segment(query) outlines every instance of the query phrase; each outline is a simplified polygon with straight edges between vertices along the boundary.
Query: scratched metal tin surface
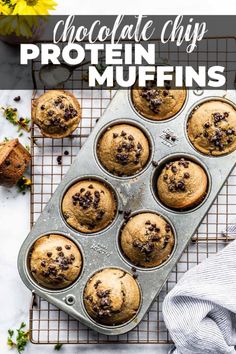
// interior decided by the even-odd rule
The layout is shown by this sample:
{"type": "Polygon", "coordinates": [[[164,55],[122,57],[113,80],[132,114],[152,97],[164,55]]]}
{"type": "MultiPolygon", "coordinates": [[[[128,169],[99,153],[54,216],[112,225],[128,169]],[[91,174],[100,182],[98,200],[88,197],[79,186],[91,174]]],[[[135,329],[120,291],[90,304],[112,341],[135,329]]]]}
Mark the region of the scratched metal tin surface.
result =
{"type": "Polygon", "coordinates": [[[174,117],[165,121],[157,122],[146,119],[139,115],[132,106],[129,90],[120,90],[116,94],[102,117],[96,125],[68,172],[58,187],[21,247],[18,258],[18,267],[21,278],[29,289],[93,329],[101,333],[109,335],[119,335],[131,330],[139,323],[160,291],[167,278],[219,192],[235,164],[236,158],[236,152],[220,157],[211,157],[203,155],[195,150],[189,142],[186,132],[187,117],[194,107],[205,100],[220,98],[234,104],[234,96],[224,91],[189,92],[183,109],[174,117]],[[61,213],[61,202],[64,194],[68,187],[80,179],[85,177],[98,179],[110,185],[117,197],[118,210],[131,210],[133,214],[145,211],[153,211],[160,214],[169,221],[175,233],[175,248],[170,258],[161,266],[150,269],[136,267],[137,281],[140,287],[142,299],[139,311],[134,319],[122,325],[110,327],[98,324],[89,317],[83,305],[83,290],[89,278],[97,271],[106,267],[115,267],[120,268],[132,274],[132,264],[127,261],[120,252],[118,239],[120,230],[124,222],[123,215],[118,212],[112,224],[103,231],[88,235],[76,231],[67,225],[61,213]],[[78,279],[70,287],[60,290],[49,290],[38,285],[32,278],[28,269],[28,258],[29,252],[35,240],[44,235],[51,233],[56,233],[66,236],[74,241],[80,248],[83,258],[83,269],[78,279]],[[142,172],[133,177],[117,177],[110,174],[100,165],[96,155],[96,146],[99,136],[107,126],[121,122],[126,122],[139,126],[149,138],[151,146],[151,156],[148,164],[142,172]],[[203,166],[208,174],[209,184],[208,195],[198,207],[189,211],[179,212],[171,210],[163,206],[156,197],[155,182],[160,167],[163,163],[177,157],[185,157],[193,160],[203,166]],[[176,136],[175,141],[165,138],[167,134],[176,136]],[[153,166],[152,161],[160,162],[158,167],[153,166]]]}

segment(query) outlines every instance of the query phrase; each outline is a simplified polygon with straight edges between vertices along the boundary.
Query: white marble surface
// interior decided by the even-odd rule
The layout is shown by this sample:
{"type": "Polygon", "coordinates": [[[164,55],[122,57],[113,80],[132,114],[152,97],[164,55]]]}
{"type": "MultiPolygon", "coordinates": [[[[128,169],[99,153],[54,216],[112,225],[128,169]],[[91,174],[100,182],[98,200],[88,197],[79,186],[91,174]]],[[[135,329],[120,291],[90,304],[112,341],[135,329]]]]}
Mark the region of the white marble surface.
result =
{"type": "MultiPolygon", "coordinates": [[[[6,342],[8,328],[14,328],[19,325],[22,320],[27,322],[29,305],[31,295],[22,283],[18,274],[16,264],[18,251],[21,244],[29,230],[29,194],[23,196],[17,193],[15,189],[9,190],[4,188],[0,188],[0,235],[1,239],[0,274],[0,281],[1,285],[0,298],[1,307],[0,314],[0,353],[4,354],[8,353],[6,342]]],[[[130,14],[136,13],[151,14],[178,14],[176,13],[188,14],[192,13],[199,14],[236,14],[236,5],[235,0],[228,0],[227,2],[207,0],[199,0],[195,2],[187,0],[173,1],[163,1],[149,0],[149,2],[141,1],[136,2],[132,1],[120,0],[118,2],[101,0],[99,2],[94,0],[88,0],[81,2],[74,0],[58,0],[59,5],[56,13],[65,14],[75,13],[80,14],[115,14],[119,13],[130,14]]],[[[64,346],[61,352],[73,354],[83,350],[84,353],[131,353],[142,353],[145,351],[148,353],[167,353],[169,346],[159,346],[155,345],[141,346],[119,346],[115,345],[107,346],[73,346],[64,346]]],[[[22,98],[21,102],[16,104],[22,115],[30,115],[30,105],[31,91],[22,91],[20,94],[22,98]]],[[[0,116],[0,140],[5,137],[14,137],[17,135],[16,128],[12,126],[0,116]]],[[[53,352],[53,346],[40,346],[29,344],[25,352],[32,354],[40,353],[47,354],[53,352]]],[[[13,98],[20,92],[8,91],[0,91],[0,105],[13,104],[13,98]]],[[[27,134],[21,138],[22,142],[28,143],[27,134]]]]}

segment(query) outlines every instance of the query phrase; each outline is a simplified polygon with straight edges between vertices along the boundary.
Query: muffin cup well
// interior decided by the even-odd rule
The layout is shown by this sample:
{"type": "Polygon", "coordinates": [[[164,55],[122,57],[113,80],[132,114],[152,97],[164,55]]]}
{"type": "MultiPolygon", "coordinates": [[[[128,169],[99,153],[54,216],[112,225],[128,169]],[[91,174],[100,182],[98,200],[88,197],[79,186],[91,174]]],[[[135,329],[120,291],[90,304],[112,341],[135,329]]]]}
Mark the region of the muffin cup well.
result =
{"type": "Polygon", "coordinates": [[[116,325],[114,324],[110,325],[101,323],[92,317],[88,312],[85,305],[85,294],[86,288],[91,279],[97,274],[102,271],[108,269],[116,269],[122,271],[127,274],[128,274],[133,278],[133,275],[128,271],[119,267],[113,266],[109,266],[111,267],[107,267],[99,269],[89,275],[85,284],[84,287],[83,291],[81,293],[81,302],[84,312],[89,319],[91,321],[98,326],[102,328],[117,328],[125,326],[129,323],[133,321],[135,321],[135,319],[138,315],[142,305],[143,296],[141,287],[137,279],[134,279],[135,282],[138,287],[140,299],[138,309],[134,316],[125,322],[116,325]]]}
{"type": "Polygon", "coordinates": [[[127,220],[123,221],[121,225],[120,226],[119,231],[117,237],[117,241],[116,243],[118,252],[121,258],[128,264],[136,269],[140,271],[144,271],[146,272],[158,269],[164,266],[170,261],[174,254],[176,249],[177,243],[177,236],[175,228],[171,220],[167,217],[159,213],[154,210],[137,210],[131,214],[127,220]],[[121,246],[121,234],[123,229],[130,219],[140,214],[144,214],[145,213],[151,213],[161,217],[162,218],[171,226],[171,230],[173,234],[174,240],[174,244],[171,253],[167,259],[160,264],[156,266],[152,267],[147,267],[134,264],[124,253],[121,246]]]}
{"type": "Polygon", "coordinates": [[[206,157],[213,158],[221,158],[232,153],[236,150],[236,148],[231,151],[217,154],[205,153],[199,149],[195,147],[193,143],[190,139],[189,137],[188,128],[189,120],[194,112],[195,111],[202,105],[208,102],[217,101],[228,104],[229,105],[236,110],[236,106],[235,103],[230,100],[223,97],[212,96],[201,99],[193,104],[190,108],[187,113],[185,123],[185,136],[189,143],[196,152],[206,157]]]}
{"type": "Polygon", "coordinates": [[[80,178],[77,178],[73,180],[68,184],[64,190],[61,195],[60,202],[60,211],[61,217],[64,222],[68,228],[81,235],[85,235],[87,236],[102,233],[113,225],[117,217],[119,208],[118,201],[118,197],[117,193],[114,189],[114,188],[111,184],[100,177],[90,175],[88,176],[84,176],[80,178]],[[62,209],[62,205],[64,198],[66,194],[69,190],[72,187],[77,183],[81,181],[87,181],[91,182],[96,181],[101,183],[111,192],[115,202],[116,206],[115,214],[113,218],[109,224],[100,230],[96,231],[92,231],[85,232],[78,230],[68,223],[65,217],[62,209]]]}
{"type": "Polygon", "coordinates": [[[211,189],[211,176],[207,168],[204,164],[202,164],[204,163],[194,156],[188,154],[182,153],[178,154],[173,154],[166,157],[159,161],[158,162],[158,166],[154,170],[151,176],[151,189],[154,197],[158,204],[163,208],[169,211],[171,211],[177,213],[189,213],[194,211],[201,207],[204,204],[208,197],[210,193],[211,189]],[[192,207],[181,209],[168,207],[161,201],[159,195],[158,196],[157,184],[158,178],[166,164],[171,162],[174,161],[181,159],[182,157],[183,159],[191,161],[199,165],[203,169],[206,174],[208,181],[208,186],[206,195],[200,203],[192,207]]]}
{"type": "Polygon", "coordinates": [[[32,241],[30,246],[29,246],[27,255],[25,259],[25,267],[27,275],[30,279],[31,282],[37,287],[47,292],[60,293],[66,291],[74,286],[80,279],[83,273],[84,265],[84,257],[83,252],[81,247],[76,240],[75,240],[69,235],[62,232],[55,231],[51,231],[40,235],[32,241]],[[70,285],[60,288],[56,288],[54,289],[50,287],[45,286],[36,280],[36,279],[32,274],[32,272],[30,268],[30,262],[33,246],[34,248],[35,243],[43,237],[47,236],[51,236],[50,235],[62,236],[63,237],[74,243],[80,253],[81,259],[82,259],[82,263],[80,272],[77,277],[70,285]]]}
{"type": "Polygon", "coordinates": [[[122,179],[128,179],[136,177],[140,175],[145,172],[150,165],[153,156],[154,148],[154,144],[152,136],[144,126],[130,119],[122,118],[113,121],[113,122],[106,125],[103,128],[96,136],[93,149],[94,149],[94,155],[97,163],[100,168],[107,174],[113,177],[113,178],[122,179]],[[98,156],[97,150],[99,145],[100,140],[107,130],[117,125],[123,125],[121,124],[125,124],[138,128],[144,135],[147,138],[149,146],[149,156],[147,161],[145,165],[142,169],[131,175],[123,175],[119,176],[118,174],[113,173],[106,169],[107,168],[103,165],[98,156]]]}

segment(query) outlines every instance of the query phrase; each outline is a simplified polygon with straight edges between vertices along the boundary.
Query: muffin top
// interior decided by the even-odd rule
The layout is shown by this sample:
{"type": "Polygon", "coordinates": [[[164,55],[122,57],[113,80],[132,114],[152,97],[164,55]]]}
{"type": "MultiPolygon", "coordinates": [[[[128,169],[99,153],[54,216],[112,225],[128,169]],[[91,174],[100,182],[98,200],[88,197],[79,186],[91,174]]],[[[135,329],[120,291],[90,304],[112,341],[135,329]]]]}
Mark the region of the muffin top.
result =
{"type": "Polygon", "coordinates": [[[134,317],[139,309],[140,301],[140,292],[138,284],[131,275],[119,269],[106,268],[98,272],[90,278],[85,288],[84,295],[84,301],[85,307],[89,315],[96,321],[102,324],[112,326],[119,325],[128,321],[134,317]]]}
{"type": "Polygon", "coordinates": [[[50,289],[60,289],[70,286],[78,277],[82,268],[82,259],[81,254],[77,246],[69,239],[60,235],[51,234],[40,238],[35,242],[31,250],[29,262],[29,265],[31,273],[34,278],[40,285],[50,289]]]}
{"type": "Polygon", "coordinates": [[[70,92],[57,90],[52,90],[46,92],[37,99],[33,101],[32,116],[34,123],[38,125],[42,133],[45,137],[54,138],[62,138],[67,136],[71,134],[77,127],[79,123],[81,118],[81,114],[80,105],[78,101],[70,92]]]}
{"type": "Polygon", "coordinates": [[[99,231],[107,227],[114,219],[116,211],[116,201],[114,193],[110,189],[110,188],[101,182],[96,180],[81,180],[70,187],[63,198],[62,205],[62,211],[67,223],[75,229],[81,232],[90,233],[99,231]]]}
{"type": "Polygon", "coordinates": [[[190,140],[196,149],[205,154],[214,156],[221,155],[232,152],[236,149],[236,111],[233,106],[220,100],[212,100],[204,103],[194,109],[188,121],[188,135],[190,140]]]}
{"type": "Polygon", "coordinates": [[[180,209],[184,209],[193,207],[198,205],[203,200],[207,193],[208,187],[208,179],[206,174],[202,167],[195,163],[181,158],[180,160],[174,161],[166,164],[158,178],[157,185],[157,189],[158,195],[161,201],[167,206],[171,208],[180,209]]]}
{"type": "Polygon", "coordinates": [[[134,106],[139,113],[147,118],[154,120],[164,120],[172,117],[178,113],[183,106],[186,98],[186,89],[173,89],[173,84],[169,81],[165,81],[165,88],[157,88],[155,82],[156,81],[149,81],[146,87],[142,88],[138,87],[137,82],[132,90],[132,98],[134,106]]]}
{"type": "Polygon", "coordinates": [[[142,213],[130,218],[121,231],[120,242],[121,247],[124,254],[134,265],[144,267],[155,267],[166,261],[172,252],[174,245],[174,235],[171,226],[160,216],[154,213],[142,213]]]}
{"type": "Polygon", "coordinates": [[[116,175],[121,176],[125,175],[130,176],[142,170],[148,161],[149,155],[149,144],[148,140],[142,131],[138,128],[132,125],[126,124],[119,124],[108,128],[99,140],[97,150],[98,157],[103,166],[110,172],[116,175]]]}

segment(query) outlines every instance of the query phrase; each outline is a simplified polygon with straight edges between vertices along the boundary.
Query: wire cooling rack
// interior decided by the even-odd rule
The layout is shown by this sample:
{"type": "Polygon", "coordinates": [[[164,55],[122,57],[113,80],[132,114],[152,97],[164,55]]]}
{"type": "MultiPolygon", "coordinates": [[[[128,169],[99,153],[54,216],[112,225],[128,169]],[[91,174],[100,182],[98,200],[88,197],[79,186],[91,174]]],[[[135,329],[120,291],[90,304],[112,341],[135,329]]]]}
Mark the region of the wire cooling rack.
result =
{"type": "MultiPolygon", "coordinates": [[[[140,343],[144,344],[153,343],[170,343],[171,339],[165,326],[162,314],[162,303],[165,296],[187,270],[199,263],[207,257],[217,252],[235,238],[229,229],[236,221],[236,168],[227,181],[197,232],[183,254],[180,260],[170,275],[168,280],[147,314],[140,324],[132,331],[123,335],[110,337],[93,331],[38,296],[33,295],[30,311],[30,333],[32,342],[42,344],[57,343],[97,344],[112,343],[140,343]],[[222,233],[223,229],[227,231],[222,233]]],[[[37,127],[32,126],[32,143],[31,147],[32,159],[32,180],[31,205],[31,226],[35,222],[71,164],[74,158],[112,98],[114,91],[102,90],[82,90],[78,91],[74,90],[78,73],[76,70],[66,85],[66,88],[72,91],[80,101],[82,108],[82,114],[83,118],[79,127],[71,137],[63,139],[50,139],[42,137],[37,127]],[[58,164],[58,156],[62,156],[61,165],[58,164]]],[[[215,61],[226,67],[227,73],[235,69],[236,48],[233,52],[232,49],[236,46],[234,38],[211,38],[203,40],[196,51],[195,59],[197,63],[215,61]],[[226,50],[231,47],[230,53],[226,50]]],[[[159,54],[169,60],[178,58],[182,62],[184,53],[177,52],[169,47],[167,51],[159,54]]],[[[35,61],[32,66],[36,88],[40,66],[39,62],[35,61]]],[[[86,68],[81,67],[78,71],[80,71],[80,77],[86,77],[86,68]]],[[[84,88],[86,88],[86,81],[84,81],[84,88]]]]}

